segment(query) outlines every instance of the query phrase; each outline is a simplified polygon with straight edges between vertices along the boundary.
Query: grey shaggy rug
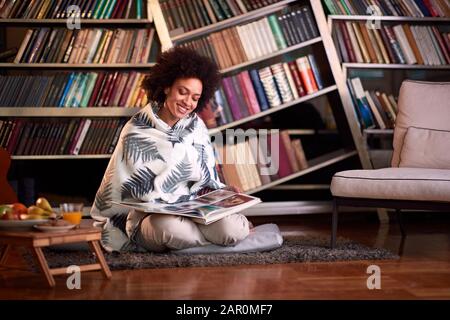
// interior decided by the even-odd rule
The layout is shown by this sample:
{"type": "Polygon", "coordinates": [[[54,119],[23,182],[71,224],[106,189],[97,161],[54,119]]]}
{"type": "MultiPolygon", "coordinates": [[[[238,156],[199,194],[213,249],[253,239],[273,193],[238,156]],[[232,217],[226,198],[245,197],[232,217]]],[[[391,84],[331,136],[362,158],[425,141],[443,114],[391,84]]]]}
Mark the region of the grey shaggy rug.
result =
{"type": "MultiPolygon", "coordinates": [[[[213,254],[201,254],[185,255],[169,253],[105,253],[105,257],[111,270],[158,268],[193,267],[267,264],[276,264],[306,262],[324,262],[358,260],[371,260],[398,259],[398,256],[385,249],[373,248],[345,239],[338,239],[337,248],[332,250],[328,248],[329,238],[290,236],[284,238],[284,243],[280,248],[265,252],[243,253],[213,254]]],[[[45,254],[49,263],[50,267],[63,267],[73,264],[95,263],[94,256],[86,251],[66,251],[46,249],[45,254]]]]}

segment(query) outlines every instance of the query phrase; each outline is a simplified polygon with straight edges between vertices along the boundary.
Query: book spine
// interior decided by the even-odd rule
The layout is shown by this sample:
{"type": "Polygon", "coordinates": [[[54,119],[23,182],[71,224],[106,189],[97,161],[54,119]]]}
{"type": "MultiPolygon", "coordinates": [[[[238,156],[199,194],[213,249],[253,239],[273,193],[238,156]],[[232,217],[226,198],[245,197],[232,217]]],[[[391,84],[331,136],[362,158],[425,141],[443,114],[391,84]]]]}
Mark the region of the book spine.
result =
{"type": "Polygon", "coordinates": [[[283,104],[291,101],[294,99],[292,93],[290,89],[289,83],[284,72],[284,69],[281,63],[278,63],[271,66],[270,67],[271,70],[281,98],[283,104]]]}
{"type": "Polygon", "coordinates": [[[240,119],[243,117],[241,114],[239,105],[234,92],[233,86],[231,82],[231,79],[227,77],[222,79],[222,85],[233,116],[233,120],[235,121],[240,119]]]}
{"type": "Polygon", "coordinates": [[[287,63],[290,69],[291,73],[291,74],[295,83],[297,91],[298,91],[299,97],[305,96],[307,94],[302,83],[300,73],[298,69],[297,64],[295,61],[291,61],[287,63]]]}
{"type": "Polygon", "coordinates": [[[262,111],[259,105],[256,93],[251,81],[250,76],[248,71],[245,71],[240,74],[246,91],[247,93],[252,111],[253,114],[256,114],[262,111]]]}
{"type": "Polygon", "coordinates": [[[298,99],[299,97],[299,96],[294,80],[290,69],[288,63],[284,62],[286,63],[281,64],[283,65],[284,72],[286,75],[289,85],[291,91],[294,99],[298,99]]]}
{"type": "Polygon", "coordinates": [[[297,67],[299,71],[300,76],[304,85],[307,94],[311,94],[317,91],[317,86],[313,80],[310,75],[312,72],[307,59],[306,57],[296,58],[297,67]]]}
{"type": "Polygon", "coordinates": [[[319,90],[323,89],[324,87],[322,80],[322,78],[319,71],[314,55],[310,54],[308,56],[309,64],[310,64],[313,75],[316,81],[317,86],[319,90]]]}
{"type": "Polygon", "coordinates": [[[267,99],[271,108],[281,105],[282,103],[281,97],[279,95],[276,84],[269,66],[264,68],[263,68],[258,71],[260,80],[264,89],[267,99]]]}
{"type": "Polygon", "coordinates": [[[274,16],[273,14],[268,17],[269,24],[271,28],[273,33],[279,50],[286,48],[287,46],[285,39],[284,40],[283,35],[279,25],[278,24],[277,18],[275,14],[274,16]]]}
{"type": "Polygon", "coordinates": [[[249,72],[250,78],[255,89],[256,96],[258,100],[260,108],[263,111],[269,109],[269,103],[265,94],[265,92],[262,84],[260,80],[259,75],[257,70],[250,70],[249,72]]]}

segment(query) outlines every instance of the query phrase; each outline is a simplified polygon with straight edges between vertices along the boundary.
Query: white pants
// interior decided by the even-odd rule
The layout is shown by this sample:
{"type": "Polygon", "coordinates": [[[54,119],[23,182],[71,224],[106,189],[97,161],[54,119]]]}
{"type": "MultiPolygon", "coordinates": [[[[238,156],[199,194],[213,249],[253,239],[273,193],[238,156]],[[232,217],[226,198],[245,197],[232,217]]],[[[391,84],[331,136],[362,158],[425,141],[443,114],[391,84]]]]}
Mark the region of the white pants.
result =
{"type": "Polygon", "coordinates": [[[142,222],[138,228],[135,239],[137,243],[148,251],[159,252],[169,249],[181,249],[207,245],[212,243],[219,245],[228,246],[233,245],[247,237],[249,233],[249,223],[246,217],[240,214],[233,214],[208,225],[204,225],[195,223],[189,218],[174,215],[152,214],[142,220],[142,222]]]}

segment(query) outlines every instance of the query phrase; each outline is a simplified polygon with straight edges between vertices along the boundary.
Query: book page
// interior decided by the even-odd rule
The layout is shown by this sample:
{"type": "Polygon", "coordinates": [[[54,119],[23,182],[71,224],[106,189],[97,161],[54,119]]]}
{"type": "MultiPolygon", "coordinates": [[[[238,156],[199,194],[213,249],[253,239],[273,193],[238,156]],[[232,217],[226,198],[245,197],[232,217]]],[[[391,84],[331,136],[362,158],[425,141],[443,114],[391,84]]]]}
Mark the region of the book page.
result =
{"type": "Polygon", "coordinates": [[[240,207],[245,208],[251,203],[256,203],[261,202],[259,198],[237,193],[227,190],[220,189],[211,192],[189,201],[171,204],[158,202],[140,202],[132,201],[112,202],[118,205],[149,213],[156,213],[182,215],[197,218],[207,218],[212,215],[240,211],[240,207]]]}

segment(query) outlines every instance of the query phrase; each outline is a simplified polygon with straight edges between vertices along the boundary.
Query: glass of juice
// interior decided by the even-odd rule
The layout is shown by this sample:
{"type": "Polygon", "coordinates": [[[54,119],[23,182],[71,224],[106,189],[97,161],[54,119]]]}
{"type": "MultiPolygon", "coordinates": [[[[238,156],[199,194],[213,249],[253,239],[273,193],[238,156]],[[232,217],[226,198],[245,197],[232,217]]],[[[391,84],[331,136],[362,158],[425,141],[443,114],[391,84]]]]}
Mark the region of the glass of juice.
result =
{"type": "Polygon", "coordinates": [[[82,214],[84,205],[83,203],[61,203],[60,206],[60,212],[62,216],[63,219],[73,224],[78,225],[80,224],[82,218],[82,214]]]}

